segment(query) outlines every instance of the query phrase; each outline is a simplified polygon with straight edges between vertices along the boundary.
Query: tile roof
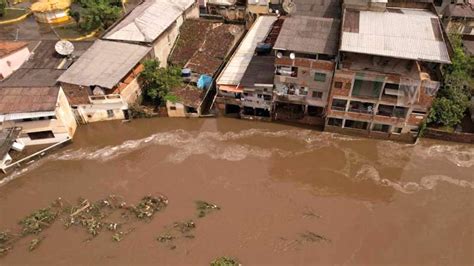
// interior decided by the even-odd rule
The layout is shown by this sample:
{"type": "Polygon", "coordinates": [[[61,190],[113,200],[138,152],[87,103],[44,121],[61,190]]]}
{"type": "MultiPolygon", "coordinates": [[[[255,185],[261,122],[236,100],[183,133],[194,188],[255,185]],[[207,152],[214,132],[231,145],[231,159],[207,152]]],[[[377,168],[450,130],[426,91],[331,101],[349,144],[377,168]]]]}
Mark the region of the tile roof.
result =
{"type": "Polygon", "coordinates": [[[238,85],[240,82],[255,52],[258,43],[264,41],[272,28],[273,23],[277,20],[277,16],[260,16],[255,22],[242,41],[234,54],[216,81],[218,85],[238,85]]]}
{"type": "Polygon", "coordinates": [[[103,38],[111,40],[118,40],[138,42],[144,42],[151,43],[156,39],[170,26],[175,22],[177,18],[195,2],[194,0],[146,0],[132,11],[108,31],[103,38]]]}
{"type": "Polygon", "coordinates": [[[19,42],[9,41],[0,41],[0,58],[10,54],[19,50],[27,46],[28,44],[27,42],[23,42],[17,41],[19,42]]]}
{"type": "Polygon", "coordinates": [[[189,107],[198,108],[204,98],[205,94],[206,91],[204,90],[199,89],[191,85],[187,85],[186,87],[176,88],[171,90],[171,94],[175,96],[179,99],[178,102],[184,105],[189,107]]]}
{"type": "Polygon", "coordinates": [[[98,86],[109,89],[112,89],[148,54],[151,48],[146,46],[111,41],[101,40],[96,40],[92,46],[73,64],[59,77],[58,81],[81,86],[98,86]]]}
{"type": "Polygon", "coordinates": [[[336,55],[339,38],[340,21],[337,19],[302,16],[294,16],[285,19],[281,30],[277,40],[274,46],[274,49],[279,49],[293,51],[302,53],[336,55]]]}
{"type": "Polygon", "coordinates": [[[445,10],[445,16],[452,17],[472,18],[474,18],[474,5],[468,4],[450,4],[445,10]]]}
{"type": "Polygon", "coordinates": [[[389,8],[384,12],[346,10],[345,13],[342,37],[341,42],[341,51],[375,55],[431,62],[450,63],[450,59],[447,46],[442,35],[441,26],[437,15],[427,10],[389,8]]]}
{"type": "Polygon", "coordinates": [[[59,91],[59,87],[28,87],[26,88],[0,88],[0,114],[9,114],[18,113],[55,111],[59,91]]]}

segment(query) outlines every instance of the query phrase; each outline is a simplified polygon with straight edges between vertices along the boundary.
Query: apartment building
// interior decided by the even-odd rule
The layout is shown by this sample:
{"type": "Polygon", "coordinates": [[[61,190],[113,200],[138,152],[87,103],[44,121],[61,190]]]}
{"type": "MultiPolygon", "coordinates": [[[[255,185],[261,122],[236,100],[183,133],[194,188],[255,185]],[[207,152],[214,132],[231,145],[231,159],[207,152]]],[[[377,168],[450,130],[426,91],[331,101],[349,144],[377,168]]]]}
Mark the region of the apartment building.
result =
{"type": "Polygon", "coordinates": [[[381,6],[379,0],[376,6],[357,9],[345,8],[343,16],[340,52],[329,98],[325,130],[348,133],[373,137],[408,141],[412,142],[417,138],[420,126],[426,118],[433,100],[441,84],[438,73],[441,65],[450,63],[447,41],[438,17],[433,9],[418,9],[401,8],[390,5],[381,6]]]}
{"type": "Polygon", "coordinates": [[[276,55],[275,61],[274,94],[274,119],[289,122],[295,122],[312,125],[323,125],[332,79],[334,73],[338,44],[340,23],[340,19],[303,16],[292,16],[285,19],[279,35],[273,48],[276,55]]]}

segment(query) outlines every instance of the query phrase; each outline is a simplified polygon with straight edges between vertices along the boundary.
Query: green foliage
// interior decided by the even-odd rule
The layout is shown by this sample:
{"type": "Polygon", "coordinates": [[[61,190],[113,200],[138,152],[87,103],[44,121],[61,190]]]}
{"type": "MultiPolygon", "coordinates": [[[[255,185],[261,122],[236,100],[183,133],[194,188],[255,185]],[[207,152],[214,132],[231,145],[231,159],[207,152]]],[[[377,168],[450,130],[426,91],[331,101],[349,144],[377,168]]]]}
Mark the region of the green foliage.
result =
{"type": "Polygon", "coordinates": [[[473,86],[474,88],[474,79],[472,75],[474,72],[474,60],[469,56],[465,54],[462,45],[461,35],[455,33],[450,34],[450,39],[453,46],[454,52],[452,59],[452,64],[445,67],[444,80],[444,87],[442,87],[433,103],[428,119],[428,123],[438,125],[436,126],[453,127],[460,123],[469,105],[469,100],[473,86]]]}
{"type": "Polygon", "coordinates": [[[0,0],[0,17],[3,17],[4,13],[5,15],[5,10],[7,6],[6,0],[0,0]]]}
{"type": "Polygon", "coordinates": [[[71,16],[79,23],[79,28],[85,31],[89,31],[97,29],[105,29],[109,27],[120,17],[122,13],[121,2],[116,0],[78,0],[77,2],[81,5],[82,9],[78,12],[71,12],[71,16]]]}
{"type": "Polygon", "coordinates": [[[148,60],[144,62],[144,69],[141,73],[140,76],[146,96],[152,100],[156,102],[161,102],[168,99],[175,102],[179,100],[176,96],[170,94],[170,90],[179,86],[182,84],[181,69],[177,67],[171,67],[165,68],[159,67],[160,63],[156,60],[148,60]]]}
{"type": "Polygon", "coordinates": [[[173,103],[176,103],[180,101],[180,98],[178,96],[171,94],[167,94],[164,98],[164,100],[169,101],[173,103]]]}
{"type": "Polygon", "coordinates": [[[241,264],[236,260],[232,258],[226,257],[221,257],[214,260],[209,264],[212,266],[237,266],[241,264]]]}

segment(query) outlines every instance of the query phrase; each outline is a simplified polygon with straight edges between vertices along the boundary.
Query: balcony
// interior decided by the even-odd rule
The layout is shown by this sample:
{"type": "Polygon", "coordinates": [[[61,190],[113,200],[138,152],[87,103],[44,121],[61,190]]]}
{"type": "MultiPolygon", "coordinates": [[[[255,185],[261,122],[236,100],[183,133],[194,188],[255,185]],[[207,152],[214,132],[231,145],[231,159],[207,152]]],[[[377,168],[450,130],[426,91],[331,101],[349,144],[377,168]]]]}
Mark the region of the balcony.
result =
{"type": "Polygon", "coordinates": [[[121,103],[123,102],[121,96],[118,94],[111,94],[107,95],[97,95],[89,96],[89,99],[92,104],[112,104],[121,103]]]}

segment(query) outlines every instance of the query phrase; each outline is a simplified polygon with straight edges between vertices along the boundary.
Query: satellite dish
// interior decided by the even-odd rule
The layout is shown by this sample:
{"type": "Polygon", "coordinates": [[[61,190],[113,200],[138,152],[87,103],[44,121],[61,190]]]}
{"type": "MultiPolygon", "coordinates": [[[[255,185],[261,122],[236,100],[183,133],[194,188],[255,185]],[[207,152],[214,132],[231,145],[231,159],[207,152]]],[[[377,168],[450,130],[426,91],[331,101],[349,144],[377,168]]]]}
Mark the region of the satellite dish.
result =
{"type": "Polygon", "coordinates": [[[284,55],[280,52],[277,52],[276,56],[278,57],[276,58],[282,58],[283,56],[284,55]]]}
{"type": "Polygon", "coordinates": [[[72,54],[74,51],[74,46],[70,41],[64,40],[60,40],[62,41],[58,41],[55,45],[55,49],[57,53],[64,56],[68,56],[72,54]]]}
{"type": "Polygon", "coordinates": [[[283,10],[288,14],[293,14],[296,10],[296,5],[293,0],[284,0],[284,1],[282,5],[283,10]]]}
{"type": "Polygon", "coordinates": [[[290,56],[290,59],[294,60],[296,58],[295,53],[290,53],[289,58],[290,56]]]}

